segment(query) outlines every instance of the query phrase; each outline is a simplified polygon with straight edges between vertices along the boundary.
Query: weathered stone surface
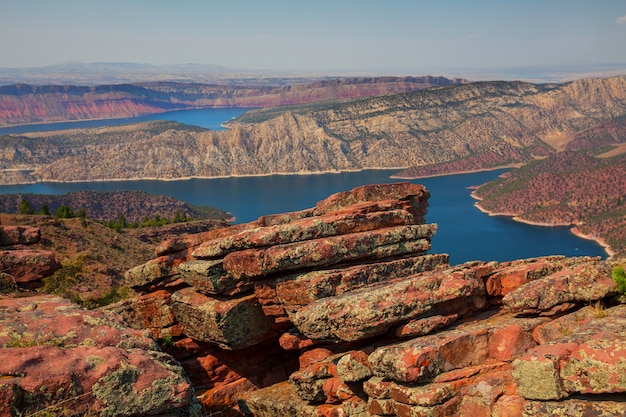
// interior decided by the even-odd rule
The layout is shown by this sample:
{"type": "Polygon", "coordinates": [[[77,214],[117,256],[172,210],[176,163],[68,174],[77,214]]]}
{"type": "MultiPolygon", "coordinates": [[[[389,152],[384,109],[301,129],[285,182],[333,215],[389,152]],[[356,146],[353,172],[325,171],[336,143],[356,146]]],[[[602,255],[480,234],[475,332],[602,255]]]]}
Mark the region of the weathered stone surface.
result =
{"type": "Polygon", "coordinates": [[[485,283],[488,295],[495,297],[501,297],[516,289],[522,285],[550,275],[572,264],[572,260],[563,256],[549,256],[545,257],[525,259],[502,263],[493,274],[489,276],[485,283]]]}
{"type": "Polygon", "coordinates": [[[223,227],[210,230],[201,233],[189,234],[182,236],[175,236],[164,241],[155,248],[156,256],[162,256],[182,251],[186,251],[194,248],[207,241],[218,238],[235,234],[243,230],[259,226],[257,222],[250,222],[223,227]]]}
{"type": "Polygon", "coordinates": [[[176,291],[172,296],[172,309],[177,320],[183,327],[185,334],[198,340],[212,342],[225,349],[239,349],[251,346],[264,340],[274,332],[273,321],[264,314],[254,295],[243,296],[238,298],[222,299],[211,298],[197,292],[192,287],[176,291]]]}
{"type": "Polygon", "coordinates": [[[51,275],[62,266],[55,259],[54,253],[49,251],[18,250],[0,251],[0,271],[12,277],[15,282],[21,284],[39,281],[46,277],[51,275]]]}
{"type": "Polygon", "coordinates": [[[311,339],[337,339],[347,341],[354,341],[385,333],[392,327],[413,319],[439,313],[445,314],[455,312],[465,313],[471,310],[479,310],[485,307],[484,288],[482,280],[473,268],[459,268],[430,272],[392,281],[385,284],[343,294],[339,296],[319,300],[302,308],[289,317],[301,332],[311,339]]]}
{"type": "Polygon", "coordinates": [[[425,253],[430,247],[430,237],[436,233],[437,225],[415,225],[392,227],[373,231],[354,233],[349,235],[324,238],[289,244],[274,246],[264,249],[251,249],[230,253],[224,257],[224,269],[236,278],[250,277],[261,277],[278,271],[282,272],[308,268],[332,266],[339,263],[363,259],[379,259],[390,256],[396,256],[414,253],[425,253]]]}
{"type": "Polygon", "coordinates": [[[63,415],[70,410],[74,413],[108,416],[151,415],[163,415],[170,413],[182,416],[199,416],[199,409],[190,383],[180,365],[169,355],[161,352],[145,331],[140,332],[125,327],[119,318],[96,311],[87,311],[61,298],[49,296],[0,299],[0,373],[1,377],[0,395],[5,401],[0,415],[13,415],[17,412],[31,414],[43,409],[56,415],[63,415]]]}
{"type": "Polygon", "coordinates": [[[351,207],[349,211],[322,216],[309,217],[278,225],[248,229],[233,235],[204,242],[193,251],[193,257],[200,259],[210,259],[224,256],[228,253],[240,250],[278,245],[372,230],[388,227],[415,224],[413,215],[407,211],[401,209],[401,201],[396,204],[385,204],[368,202],[360,205],[351,207]]]}
{"type": "Polygon", "coordinates": [[[386,346],[377,349],[368,358],[375,375],[401,382],[417,382],[429,379],[440,373],[455,369],[479,364],[487,360],[488,329],[479,329],[469,332],[454,330],[426,336],[395,345],[386,346]]]}
{"type": "Polygon", "coordinates": [[[374,375],[401,382],[414,383],[427,380],[447,371],[473,366],[484,363],[487,359],[499,359],[489,356],[495,352],[498,357],[502,351],[494,346],[494,340],[498,340],[497,336],[508,328],[518,329],[530,335],[535,327],[547,319],[517,319],[508,315],[501,316],[486,316],[478,321],[460,325],[453,329],[417,338],[401,343],[379,347],[370,355],[369,359],[374,375]]]}
{"type": "Polygon", "coordinates": [[[391,183],[389,184],[376,184],[357,187],[349,191],[336,193],[317,203],[314,212],[315,215],[319,215],[332,212],[365,201],[404,200],[410,205],[410,209],[416,217],[416,223],[422,223],[418,219],[426,213],[427,205],[427,201],[430,196],[429,192],[423,185],[408,183],[391,183]]]}
{"type": "Polygon", "coordinates": [[[626,334],[603,334],[595,335],[591,339],[575,348],[568,357],[563,360],[560,369],[560,376],[565,390],[570,393],[594,394],[613,393],[626,393],[626,334]]]}
{"type": "Polygon", "coordinates": [[[336,363],[340,356],[332,355],[321,361],[312,363],[310,365],[295,372],[290,375],[289,379],[300,398],[304,399],[311,402],[320,403],[324,401],[326,397],[324,390],[324,384],[327,379],[338,376],[336,368],[336,363]]]}
{"type": "Polygon", "coordinates": [[[529,282],[504,296],[502,301],[505,308],[513,312],[528,314],[537,314],[548,311],[563,303],[587,302],[587,303],[616,294],[616,284],[612,279],[607,265],[601,261],[583,262],[565,268],[542,279],[529,282]]]}
{"type": "Polygon", "coordinates": [[[387,281],[431,270],[448,265],[449,256],[445,254],[429,254],[420,256],[396,259],[389,261],[370,263],[341,268],[315,271],[286,277],[275,282],[275,289],[278,300],[269,300],[266,304],[270,302],[278,302],[284,306],[287,311],[294,312],[298,309],[318,299],[329,297],[358,289],[375,283],[387,281]]]}
{"type": "Polygon", "coordinates": [[[234,295],[248,290],[253,287],[253,283],[249,280],[239,280],[234,278],[224,270],[222,259],[216,260],[193,260],[183,263],[176,268],[176,270],[183,281],[192,286],[198,291],[205,294],[211,294],[234,295]]]}
{"type": "Polygon", "coordinates": [[[448,315],[437,315],[409,321],[409,322],[396,328],[395,331],[395,335],[399,337],[413,337],[426,335],[438,329],[446,327],[460,318],[458,313],[448,315]]]}
{"type": "Polygon", "coordinates": [[[21,226],[0,226],[0,246],[25,245],[30,245],[39,242],[41,238],[41,233],[39,227],[21,226]]]}
{"type": "Polygon", "coordinates": [[[545,343],[534,348],[513,362],[513,374],[517,381],[520,395],[527,399],[540,400],[557,400],[576,393],[589,394],[621,393],[626,392],[626,331],[626,307],[622,305],[601,311],[602,314],[591,315],[595,309],[590,307],[583,311],[559,319],[560,323],[547,323],[537,328],[534,333],[541,334],[545,343]],[[557,328],[566,329],[558,334],[557,328]],[[582,318],[577,323],[575,318],[582,318]]]}
{"type": "Polygon", "coordinates": [[[541,417],[545,416],[566,417],[607,417],[622,416],[626,415],[626,402],[621,398],[616,398],[612,400],[604,398],[602,400],[584,399],[567,399],[559,401],[527,401],[523,409],[523,417],[541,417]]]}
{"type": "Polygon", "coordinates": [[[187,253],[183,252],[178,252],[173,254],[161,256],[145,263],[132,268],[126,272],[124,277],[127,284],[132,287],[143,287],[171,277],[177,274],[175,267],[179,265],[187,259],[187,253]]]}
{"type": "Polygon", "coordinates": [[[317,417],[316,411],[314,406],[309,405],[307,401],[303,400],[297,395],[293,386],[288,382],[284,382],[266,388],[248,393],[243,400],[246,406],[255,417],[275,417],[279,416],[302,417],[317,417]]]}
{"type": "Polygon", "coordinates": [[[157,339],[162,339],[168,337],[177,337],[183,334],[182,328],[176,320],[171,307],[171,295],[168,291],[162,290],[158,290],[151,293],[135,297],[132,301],[132,307],[135,312],[136,317],[141,321],[141,327],[150,330],[153,336],[157,339]]]}
{"type": "Polygon", "coordinates": [[[360,351],[351,351],[341,357],[337,362],[337,373],[339,378],[344,382],[354,382],[361,381],[372,376],[372,373],[370,365],[368,361],[368,355],[372,352],[360,351]]]}
{"type": "Polygon", "coordinates": [[[537,400],[556,400],[567,397],[567,393],[563,386],[560,376],[561,364],[561,360],[567,358],[576,347],[576,343],[563,343],[551,345],[542,345],[537,347],[523,357],[519,358],[512,362],[513,369],[512,374],[517,381],[519,394],[526,399],[537,400]]]}

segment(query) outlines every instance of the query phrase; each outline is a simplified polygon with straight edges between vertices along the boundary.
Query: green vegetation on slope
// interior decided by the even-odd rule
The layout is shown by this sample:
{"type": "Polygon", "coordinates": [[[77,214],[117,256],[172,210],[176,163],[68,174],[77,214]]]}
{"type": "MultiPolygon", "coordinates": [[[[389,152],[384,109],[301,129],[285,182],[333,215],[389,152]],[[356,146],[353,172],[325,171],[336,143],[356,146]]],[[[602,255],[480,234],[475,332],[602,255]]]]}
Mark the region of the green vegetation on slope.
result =
{"type": "Polygon", "coordinates": [[[596,239],[602,239],[619,255],[626,255],[626,153],[609,158],[597,158],[582,152],[562,152],[508,173],[496,180],[479,187],[473,194],[478,198],[480,207],[493,213],[506,213],[527,221],[543,224],[574,224],[583,234],[596,239]]]}

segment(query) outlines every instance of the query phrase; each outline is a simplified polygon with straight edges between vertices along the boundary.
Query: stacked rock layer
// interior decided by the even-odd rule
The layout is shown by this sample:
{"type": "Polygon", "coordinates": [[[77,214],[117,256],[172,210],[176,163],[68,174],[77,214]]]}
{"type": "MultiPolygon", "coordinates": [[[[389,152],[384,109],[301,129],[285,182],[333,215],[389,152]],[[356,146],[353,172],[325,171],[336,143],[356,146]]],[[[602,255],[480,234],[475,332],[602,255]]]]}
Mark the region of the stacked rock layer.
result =
{"type": "Polygon", "coordinates": [[[487,416],[588,415],[626,412],[619,398],[626,388],[623,378],[626,355],[623,343],[626,316],[617,296],[609,265],[600,259],[556,256],[502,263],[477,261],[450,267],[447,254],[427,254],[438,225],[424,223],[429,193],[423,186],[407,183],[363,186],[330,196],[309,210],[261,217],[256,221],[166,241],[156,249],[158,258],[128,271],[125,279],[142,294],[132,301],[126,315],[137,326],[148,328],[156,338],[175,341],[171,349],[188,373],[206,410],[226,415],[285,416],[437,416],[460,415],[487,416]]]}

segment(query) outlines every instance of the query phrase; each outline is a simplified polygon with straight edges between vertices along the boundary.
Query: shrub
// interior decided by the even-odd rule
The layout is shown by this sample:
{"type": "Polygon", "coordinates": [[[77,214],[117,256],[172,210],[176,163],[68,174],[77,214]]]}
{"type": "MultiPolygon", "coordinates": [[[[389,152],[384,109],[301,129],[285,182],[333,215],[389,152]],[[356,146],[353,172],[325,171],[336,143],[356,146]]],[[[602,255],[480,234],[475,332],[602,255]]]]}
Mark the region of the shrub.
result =
{"type": "Polygon", "coordinates": [[[19,213],[20,214],[34,214],[34,211],[29,201],[25,199],[22,199],[18,207],[19,213]]]}
{"type": "Polygon", "coordinates": [[[617,286],[617,290],[622,294],[626,294],[626,273],[623,267],[621,266],[617,266],[613,268],[612,273],[612,277],[615,282],[616,282],[617,286]]]}

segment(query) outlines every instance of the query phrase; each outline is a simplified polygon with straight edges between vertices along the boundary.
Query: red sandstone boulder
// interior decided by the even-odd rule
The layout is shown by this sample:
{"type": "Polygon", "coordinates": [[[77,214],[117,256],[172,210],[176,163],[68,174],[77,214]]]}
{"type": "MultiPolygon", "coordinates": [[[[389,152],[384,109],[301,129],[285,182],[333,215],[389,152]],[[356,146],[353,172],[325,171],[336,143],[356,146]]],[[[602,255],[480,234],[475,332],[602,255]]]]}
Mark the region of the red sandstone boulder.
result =
{"type": "Polygon", "coordinates": [[[382,346],[376,349],[368,358],[374,375],[400,382],[413,383],[427,380],[445,372],[481,364],[490,359],[500,359],[511,360],[513,355],[520,352],[514,348],[520,336],[516,339],[508,339],[497,336],[503,332],[523,332],[528,334],[522,338],[527,344],[534,328],[547,320],[542,318],[515,318],[510,315],[485,317],[481,320],[460,325],[453,329],[420,337],[401,343],[382,346]],[[506,343],[513,345],[508,347],[506,343]]]}
{"type": "Polygon", "coordinates": [[[358,187],[348,191],[336,193],[325,199],[317,203],[314,211],[315,215],[319,215],[339,210],[352,205],[367,201],[401,200],[406,201],[408,205],[407,207],[414,215],[416,219],[416,223],[422,223],[421,217],[426,214],[427,201],[430,196],[429,192],[423,185],[408,183],[393,183],[389,184],[377,184],[358,187]]]}
{"type": "Polygon", "coordinates": [[[626,372],[626,307],[621,305],[607,310],[591,318],[589,310],[585,315],[580,313],[571,315],[575,317],[587,317],[574,326],[572,322],[563,318],[560,322],[569,323],[568,330],[557,337],[555,332],[547,333],[545,329],[553,324],[545,324],[537,329],[534,334],[542,334],[544,338],[549,340],[544,344],[536,347],[513,362],[513,374],[519,386],[519,393],[525,398],[533,400],[558,400],[577,393],[588,394],[626,393],[626,385],[623,376],[626,372]]]}
{"type": "MultiPolygon", "coordinates": [[[[494,273],[489,276],[485,283],[488,294],[493,297],[502,297],[521,286],[529,282],[534,281],[552,274],[574,263],[579,262],[581,258],[567,258],[563,256],[549,256],[545,257],[518,260],[511,262],[506,262],[495,268],[494,273]]],[[[591,258],[583,258],[589,260],[591,258]]]]}
{"type": "Polygon", "coordinates": [[[14,281],[19,284],[30,283],[41,280],[51,275],[61,267],[52,252],[46,251],[18,250],[0,251],[0,271],[11,276],[14,281]]]}
{"type": "Polygon", "coordinates": [[[199,409],[190,384],[182,368],[171,356],[160,351],[152,339],[144,332],[128,329],[117,317],[94,311],[86,311],[67,301],[51,296],[0,299],[0,373],[3,377],[0,384],[0,416],[10,416],[17,412],[30,415],[42,410],[56,415],[75,414],[117,416],[140,415],[166,415],[172,413],[183,416],[198,415],[199,409]]]}
{"type": "Polygon", "coordinates": [[[442,267],[448,265],[448,254],[429,254],[418,256],[363,264],[340,268],[313,271],[289,276],[276,280],[274,286],[275,297],[261,297],[258,291],[259,300],[263,305],[274,304],[280,304],[291,313],[295,313],[298,309],[319,299],[338,295],[374,284],[408,276],[442,267]]]}
{"type": "Polygon", "coordinates": [[[41,236],[40,229],[36,227],[22,226],[0,226],[0,246],[25,245],[30,245],[39,242],[41,236]]]}
{"type": "Polygon", "coordinates": [[[186,260],[188,255],[186,251],[182,251],[166,255],[164,255],[132,268],[127,271],[124,277],[127,284],[132,287],[137,288],[148,286],[173,277],[179,272],[175,268],[186,260]]]}
{"type": "Polygon", "coordinates": [[[172,296],[172,309],[177,320],[182,326],[185,334],[199,341],[212,342],[225,349],[234,350],[252,346],[261,342],[278,333],[273,324],[273,320],[264,315],[260,305],[253,294],[225,300],[208,297],[197,292],[192,288],[186,288],[175,292],[172,296]]]}
{"type": "Polygon", "coordinates": [[[153,337],[157,339],[163,339],[168,337],[174,337],[181,336],[183,332],[182,326],[177,322],[171,307],[171,295],[168,291],[162,290],[158,290],[147,294],[138,296],[133,300],[132,305],[136,318],[140,323],[140,328],[147,329],[151,331],[153,337]]]}

